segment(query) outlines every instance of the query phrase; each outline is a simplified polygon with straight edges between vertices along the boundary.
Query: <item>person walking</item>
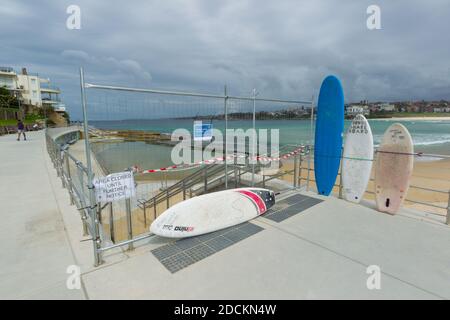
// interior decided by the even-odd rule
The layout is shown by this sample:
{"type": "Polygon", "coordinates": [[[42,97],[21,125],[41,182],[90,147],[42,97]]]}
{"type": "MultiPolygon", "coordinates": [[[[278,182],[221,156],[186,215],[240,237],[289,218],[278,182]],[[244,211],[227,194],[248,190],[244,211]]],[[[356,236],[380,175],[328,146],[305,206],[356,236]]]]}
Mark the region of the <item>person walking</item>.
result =
{"type": "Polygon", "coordinates": [[[23,124],[22,120],[19,119],[18,122],[17,126],[18,130],[18,136],[17,141],[20,141],[20,137],[22,133],[23,134],[24,140],[25,141],[26,141],[25,128],[24,124],[23,124]]]}

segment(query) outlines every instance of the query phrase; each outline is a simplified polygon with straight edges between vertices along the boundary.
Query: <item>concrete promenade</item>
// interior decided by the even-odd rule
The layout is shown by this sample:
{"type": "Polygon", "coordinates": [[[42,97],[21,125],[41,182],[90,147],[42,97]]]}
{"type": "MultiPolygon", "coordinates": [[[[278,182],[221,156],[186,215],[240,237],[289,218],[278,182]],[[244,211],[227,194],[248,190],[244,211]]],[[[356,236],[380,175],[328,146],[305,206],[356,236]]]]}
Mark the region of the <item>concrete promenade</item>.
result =
{"type": "MultiPolygon", "coordinates": [[[[439,221],[432,221],[419,212],[402,210],[401,214],[393,216],[380,213],[370,208],[370,204],[356,205],[331,197],[312,207],[279,223],[262,217],[251,222],[265,229],[254,235],[172,274],[160,263],[150,251],[168,242],[156,237],[141,241],[133,251],[117,250],[104,255],[105,264],[93,268],[92,242],[83,236],[79,213],[69,202],[68,192],[61,185],[46,150],[44,131],[27,133],[30,140],[17,142],[12,135],[0,137],[0,194],[2,222],[0,226],[0,299],[322,299],[450,299],[450,227],[439,221]],[[82,287],[78,290],[68,290],[66,286],[68,265],[78,265],[81,269],[82,287]],[[366,285],[368,277],[367,266],[376,265],[381,268],[381,289],[369,290],[366,285]]],[[[312,193],[303,193],[315,197],[312,193]]]]}
{"type": "MultiPolygon", "coordinates": [[[[0,210],[1,214],[0,233],[0,299],[27,299],[54,298],[81,299],[85,298],[83,290],[66,290],[66,268],[70,265],[77,264],[67,233],[61,211],[67,208],[60,208],[61,192],[61,183],[56,176],[56,172],[50,162],[45,143],[44,131],[37,132],[27,132],[27,141],[16,141],[17,135],[0,136],[0,210]]],[[[63,200],[67,203],[68,198],[63,200]]]]}

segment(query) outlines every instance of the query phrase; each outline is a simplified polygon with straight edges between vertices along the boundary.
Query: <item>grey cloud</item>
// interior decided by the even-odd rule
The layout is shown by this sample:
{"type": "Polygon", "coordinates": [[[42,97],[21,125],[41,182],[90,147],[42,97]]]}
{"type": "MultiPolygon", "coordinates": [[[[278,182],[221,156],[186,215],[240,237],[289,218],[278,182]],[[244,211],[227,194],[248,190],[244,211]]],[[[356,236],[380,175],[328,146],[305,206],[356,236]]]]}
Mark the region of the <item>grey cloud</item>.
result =
{"type": "Polygon", "coordinates": [[[103,65],[107,68],[110,67],[114,67],[118,71],[131,74],[137,78],[147,81],[150,81],[152,78],[149,72],[145,70],[138,62],[130,59],[119,60],[113,57],[100,57],[90,56],[87,52],[80,50],[65,50],[60,54],[64,57],[73,61],[78,61],[81,63],[91,65],[103,65]]]}
{"type": "Polygon", "coordinates": [[[321,81],[328,74],[333,73],[341,78],[347,100],[450,99],[450,18],[450,2],[442,0],[414,1],[401,0],[395,1],[380,0],[376,2],[381,8],[382,30],[369,31],[366,27],[366,9],[373,1],[340,1],[328,0],[306,1],[289,0],[283,1],[180,1],[134,1],[129,5],[119,1],[77,1],[82,13],[82,30],[69,30],[65,28],[66,8],[74,1],[18,1],[2,0],[0,11],[0,27],[2,63],[18,67],[25,66],[58,82],[64,91],[64,97],[71,111],[79,113],[79,89],[78,66],[85,66],[87,80],[102,83],[220,93],[226,83],[233,94],[249,94],[253,88],[257,88],[261,96],[300,99],[308,99],[313,95],[317,96],[321,81]]]}

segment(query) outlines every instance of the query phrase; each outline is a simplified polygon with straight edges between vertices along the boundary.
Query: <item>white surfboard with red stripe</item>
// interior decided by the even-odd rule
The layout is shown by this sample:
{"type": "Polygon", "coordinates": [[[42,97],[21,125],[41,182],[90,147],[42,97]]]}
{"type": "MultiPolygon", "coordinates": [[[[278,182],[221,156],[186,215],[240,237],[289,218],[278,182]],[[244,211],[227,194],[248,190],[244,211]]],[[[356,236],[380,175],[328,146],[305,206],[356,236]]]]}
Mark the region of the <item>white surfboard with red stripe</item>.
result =
{"type": "Polygon", "coordinates": [[[179,238],[195,236],[215,231],[236,225],[245,222],[265,213],[275,202],[275,197],[274,192],[266,189],[258,188],[239,188],[202,195],[179,203],[171,207],[158,217],[150,226],[150,231],[155,234],[160,236],[172,238],[179,238]]]}

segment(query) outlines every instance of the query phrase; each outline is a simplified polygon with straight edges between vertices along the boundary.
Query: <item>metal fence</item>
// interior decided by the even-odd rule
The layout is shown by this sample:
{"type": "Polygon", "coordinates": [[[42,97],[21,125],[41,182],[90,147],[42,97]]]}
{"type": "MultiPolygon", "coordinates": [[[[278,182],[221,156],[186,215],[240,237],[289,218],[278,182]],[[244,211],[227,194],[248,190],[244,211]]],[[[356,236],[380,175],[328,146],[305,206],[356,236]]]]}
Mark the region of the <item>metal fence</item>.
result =
{"type": "MultiPolygon", "coordinates": [[[[250,97],[230,96],[225,88],[224,93],[216,95],[187,92],[168,91],[85,84],[82,69],[80,72],[84,124],[78,127],[79,133],[64,134],[55,140],[47,133],[47,148],[63,184],[69,191],[71,202],[77,206],[82,218],[84,233],[92,237],[96,265],[102,264],[102,253],[110,249],[125,246],[132,250],[134,242],[150,237],[149,226],[154,219],[172,205],[203,193],[242,186],[266,187],[279,191],[297,189],[314,190],[314,160],[312,135],[314,131],[313,110],[313,101],[270,99],[261,98],[254,91],[250,97]],[[253,147],[250,140],[242,153],[236,151],[236,143],[225,143],[214,153],[220,160],[209,162],[204,159],[190,165],[173,168],[170,164],[165,168],[154,170],[144,159],[155,158],[166,148],[172,149],[173,144],[168,144],[167,136],[154,140],[154,133],[149,133],[142,122],[143,118],[164,112],[184,116],[176,120],[152,119],[149,125],[157,127],[164,121],[172,121],[172,127],[189,126],[194,118],[215,120],[216,125],[226,133],[229,128],[253,128],[270,126],[270,121],[263,120],[276,118],[278,114],[285,120],[291,113],[294,120],[306,115],[309,126],[304,127],[306,139],[293,138],[276,150],[261,152],[253,147]],[[94,177],[125,170],[134,170],[137,193],[136,197],[111,203],[96,203],[93,182],[94,177]],[[261,161],[250,163],[248,159],[255,158],[262,160],[271,157],[270,163],[277,162],[275,167],[267,168],[267,162],[261,161]],[[124,122],[137,126],[136,131],[124,126],[124,122]],[[130,119],[130,115],[139,114],[141,119],[130,119]],[[245,158],[245,163],[238,163],[237,158],[245,158]],[[95,96],[94,92],[108,92],[106,94],[95,96]],[[110,158],[117,160],[115,166],[110,163],[110,158]],[[86,90],[90,91],[88,104],[86,90]]],[[[439,194],[439,204],[420,199],[416,194],[405,201],[439,210],[431,213],[446,217],[450,224],[449,192],[418,184],[414,180],[410,189],[439,194]]],[[[342,186],[339,172],[334,191],[335,196],[342,197],[342,186]]],[[[366,199],[373,199],[373,177],[366,193],[366,199]]]]}
{"type": "MultiPolygon", "coordinates": [[[[83,234],[91,236],[93,240],[96,266],[101,263],[101,254],[109,249],[125,246],[132,250],[134,242],[145,239],[151,236],[148,232],[149,225],[158,215],[174,204],[203,193],[215,190],[224,184],[224,163],[203,164],[195,167],[194,171],[170,186],[159,189],[155,195],[146,199],[140,198],[136,199],[137,205],[136,210],[131,210],[131,205],[124,203],[122,209],[110,203],[98,203],[90,204],[88,172],[88,168],[70,152],[70,148],[75,149],[77,144],[82,144],[82,140],[78,141],[81,132],[77,131],[60,136],[56,141],[47,133],[47,148],[56,170],[62,181],[62,186],[68,189],[71,201],[78,208],[83,224],[83,234]],[[119,221],[114,220],[115,215],[122,215],[119,221]],[[140,221],[144,228],[136,228],[140,221]]],[[[263,179],[254,184],[258,187],[265,187],[276,188],[278,184],[270,184],[287,175],[292,177],[290,189],[315,191],[313,146],[307,145],[299,152],[292,155],[293,167],[277,174],[268,176],[263,175],[263,179]]],[[[419,205],[421,210],[446,219],[446,223],[450,225],[450,194],[448,190],[432,188],[415,181],[415,177],[424,178],[413,173],[412,183],[408,192],[406,203],[419,205]],[[419,195],[415,193],[416,190],[434,195],[434,201],[421,200],[419,195]]],[[[241,185],[243,177],[251,173],[252,167],[246,166],[235,166],[230,162],[228,172],[229,182],[229,189],[241,185]]],[[[364,200],[374,200],[374,180],[372,176],[369,183],[364,200]]],[[[342,185],[339,171],[333,192],[334,196],[342,198],[342,185]]],[[[432,156],[447,157],[442,155],[429,155],[421,154],[416,157],[432,156]]],[[[103,173],[97,170],[93,175],[103,173]]]]}

